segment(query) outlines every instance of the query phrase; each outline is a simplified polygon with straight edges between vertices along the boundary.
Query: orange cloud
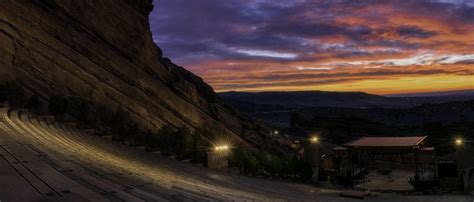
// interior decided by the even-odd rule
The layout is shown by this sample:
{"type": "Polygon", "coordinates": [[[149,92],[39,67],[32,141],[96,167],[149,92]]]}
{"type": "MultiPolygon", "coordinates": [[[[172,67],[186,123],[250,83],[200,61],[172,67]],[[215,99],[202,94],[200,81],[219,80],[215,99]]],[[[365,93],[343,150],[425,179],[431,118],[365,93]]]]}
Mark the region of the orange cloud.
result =
{"type": "MultiPolygon", "coordinates": [[[[166,37],[157,37],[157,41],[166,54],[168,49],[172,58],[193,72],[201,76],[218,91],[286,91],[307,90],[362,91],[380,94],[455,90],[464,89],[474,89],[474,5],[464,3],[437,1],[341,1],[337,3],[328,1],[296,1],[282,5],[270,0],[248,1],[244,3],[200,3],[205,5],[196,8],[207,8],[206,15],[202,15],[202,11],[187,10],[194,18],[183,18],[183,12],[173,18],[174,13],[172,8],[163,6],[169,22],[160,22],[156,25],[166,37]],[[214,16],[211,20],[208,16],[214,16]]],[[[179,3],[169,3],[182,10],[179,3]]]]}

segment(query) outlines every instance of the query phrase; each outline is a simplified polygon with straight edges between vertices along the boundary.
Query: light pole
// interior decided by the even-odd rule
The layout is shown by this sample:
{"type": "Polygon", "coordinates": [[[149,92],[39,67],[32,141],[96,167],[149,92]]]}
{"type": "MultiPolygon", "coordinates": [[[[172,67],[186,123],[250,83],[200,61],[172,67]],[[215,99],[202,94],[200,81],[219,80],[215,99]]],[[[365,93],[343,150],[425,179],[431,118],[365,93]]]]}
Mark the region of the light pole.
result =
{"type": "Polygon", "coordinates": [[[317,183],[319,180],[319,176],[320,156],[320,148],[319,150],[320,144],[320,137],[316,135],[312,135],[308,140],[310,140],[305,145],[304,151],[305,161],[309,163],[312,167],[313,173],[313,183],[317,183]]]}
{"type": "Polygon", "coordinates": [[[472,168],[471,168],[473,164],[471,163],[474,159],[470,151],[472,151],[473,141],[463,139],[463,138],[459,137],[457,138],[456,138],[454,142],[456,147],[456,156],[455,154],[458,171],[461,174],[463,182],[464,192],[468,193],[470,189],[472,189],[470,186],[471,179],[470,174],[472,168]]]}

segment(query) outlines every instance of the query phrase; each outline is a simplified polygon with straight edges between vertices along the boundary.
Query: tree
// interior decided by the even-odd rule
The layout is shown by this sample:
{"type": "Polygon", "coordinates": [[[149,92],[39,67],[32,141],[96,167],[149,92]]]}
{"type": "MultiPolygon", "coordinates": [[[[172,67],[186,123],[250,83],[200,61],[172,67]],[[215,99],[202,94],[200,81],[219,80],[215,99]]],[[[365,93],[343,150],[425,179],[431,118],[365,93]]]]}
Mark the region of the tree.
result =
{"type": "Polygon", "coordinates": [[[122,141],[122,145],[127,137],[127,134],[130,133],[130,128],[127,127],[127,121],[130,120],[129,116],[130,116],[128,112],[124,111],[119,105],[116,110],[110,124],[112,133],[112,136],[114,140],[122,141]]]}
{"type": "Polygon", "coordinates": [[[23,107],[25,104],[25,97],[23,89],[15,82],[11,82],[6,84],[5,84],[4,88],[5,88],[4,94],[1,96],[4,100],[6,97],[6,99],[10,105],[11,106],[19,108],[23,107]]]}
{"type": "Polygon", "coordinates": [[[162,153],[172,153],[172,148],[175,144],[175,140],[172,136],[174,133],[175,132],[175,128],[168,124],[160,128],[157,135],[158,139],[157,137],[159,143],[158,144],[160,148],[162,153]]]}
{"type": "Polygon", "coordinates": [[[72,96],[67,99],[67,104],[66,113],[80,120],[84,120],[84,116],[86,107],[87,106],[86,101],[76,96],[72,96]]]}
{"type": "Polygon", "coordinates": [[[297,163],[298,159],[295,157],[290,157],[292,158],[288,158],[283,161],[283,168],[282,172],[287,175],[293,176],[296,175],[297,171],[297,163]]]}
{"type": "Polygon", "coordinates": [[[147,151],[155,151],[159,146],[159,141],[158,134],[155,134],[150,131],[148,131],[145,135],[144,140],[145,138],[145,147],[147,151]]]}
{"type": "Polygon", "coordinates": [[[41,103],[39,95],[36,94],[30,98],[27,102],[26,106],[29,110],[31,112],[35,113],[39,113],[40,110],[42,106],[42,101],[41,103]]]}
{"type": "Polygon", "coordinates": [[[246,174],[257,173],[260,169],[261,167],[259,161],[252,151],[251,151],[247,148],[237,148],[233,153],[232,157],[231,158],[231,162],[236,165],[241,173],[246,174]]]}
{"type": "Polygon", "coordinates": [[[273,174],[273,175],[278,174],[280,174],[282,170],[282,163],[280,157],[279,157],[275,155],[271,155],[270,161],[267,168],[269,170],[267,171],[273,174]]]}
{"type": "Polygon", "coordinates": [[[192,135],[188,127],[184,126],[180,126],[174,133],[174,138],[176,139],[176,143],[174,153],[178,155],[178,158],[183,158],[187,156],[191,151],[192,153],[192,135]]]}
{"type": "Polygon", "coordinates": [[[267,152],[263,150],[259,150],[256,157],[259,163],[262,167],[262,169],[268,172],[269,170],[270,163],[271,159],[271,155],[267,152]]]}
{"type": "Polygon", "coordinates": [[[298,159],[296,162],[296,171],[298,176],[304,181],[308,182],[312,181],[313,170],[312,169],[311,165],[306,162],[302,160],[298,159]]]}
{"type": "Polygon", "coordinates": [[[192,133],[191,149],[192,157],[191,161],[196,162],[204,162],[206,159],[207,152],[206,151],[208,147],[205,143],[200,134],[194,133],[193,135],[192,133]]]}
{"type": "Polygon", "coordinates": [[[119,139],[123,142],[124,140],[128,140],[129,144],[129,146],[135,145],[139,145],[144,144],[144,138],[145,138],[143,133],[139,131],[138,123],[136,123],[132,121],[129,119],[126,118],[130,116],[126,116],[124,126],[126,131],[119,133],[120,135],[119,139]],[[132,142],[133,140],[133,144],[132,142]]]}
{"type": "Polygon", "coordinates": [[[3,102],[8,101],[13,94],[17,92],[13,92],[17,89],[17,84],[14,82],[8,82],[6,83],[0,84],[0,102],[3,102]]]}
{"type": "Polygon", "coordinates": [[[51,97],[49,101],[49,107],[48,105],[49,112],[53,115],[62,115],[66,113],[68,105],[68,102],[66,97],[61,95],[56,95],[52,97],[51,97]]]}

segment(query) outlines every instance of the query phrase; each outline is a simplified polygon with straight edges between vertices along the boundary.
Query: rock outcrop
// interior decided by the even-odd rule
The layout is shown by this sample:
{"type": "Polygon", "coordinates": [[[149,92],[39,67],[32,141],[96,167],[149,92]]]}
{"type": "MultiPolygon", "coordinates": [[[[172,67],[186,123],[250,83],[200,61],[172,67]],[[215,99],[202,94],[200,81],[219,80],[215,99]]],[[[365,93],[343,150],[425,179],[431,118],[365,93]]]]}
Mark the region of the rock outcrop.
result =
{"type": "Polygon", "coordinates": [[[256,124],[244,118],[237,112],[225,104],[201,78],[174,64],[168,59],[163,57],[160,49],[153,42],[149,28],[148,15],[153,8],[151,0],[102,0],[98,1],[80,0],[2,0],[0,7],[0,81],[15,80],[29,92],[40,95],[45,100],[57,93],[79,96],[115,108],[119,106],[129,111],[134,119],[138,121],[144,128],[155,130],[166,124],[178,126],[186,125],[193,129],[201,129],[227,135],[235,141],[269,149],[281,148],[276,138],[269,136],[271,130],[260,124],[256,124]]]}

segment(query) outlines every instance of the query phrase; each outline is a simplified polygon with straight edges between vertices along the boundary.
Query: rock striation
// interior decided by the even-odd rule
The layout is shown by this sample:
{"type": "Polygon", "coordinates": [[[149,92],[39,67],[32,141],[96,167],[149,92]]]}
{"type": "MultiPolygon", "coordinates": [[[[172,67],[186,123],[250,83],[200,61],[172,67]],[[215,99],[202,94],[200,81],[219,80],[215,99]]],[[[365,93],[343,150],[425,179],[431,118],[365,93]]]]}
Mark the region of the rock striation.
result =
{"type": "Polygon", "coordinates": [[[79,96],[115,108],[120,106],[130,112],[133,118],[145,128],[155,130],[166,124],[177,126],[186,125],[195,130],[200,129],[214,133],[224,134],[234,141],[268,149],[281,149],[279,138],[269,136],[270,129],[261,124],[257,124],[243,117],[236,111],[224,103],[208,84],[196,75],[174,64],[168,59],[163,57],[160,48],[156,46],[152,39],[149,27],[148,16],[153,8],[151,0],[102,0],[98,1],[78,0],[2,0],[0,7],[0,78],[2,82],[14,80],[30,93],[39,95],[45,100],[58,93],[79,96]]]}

